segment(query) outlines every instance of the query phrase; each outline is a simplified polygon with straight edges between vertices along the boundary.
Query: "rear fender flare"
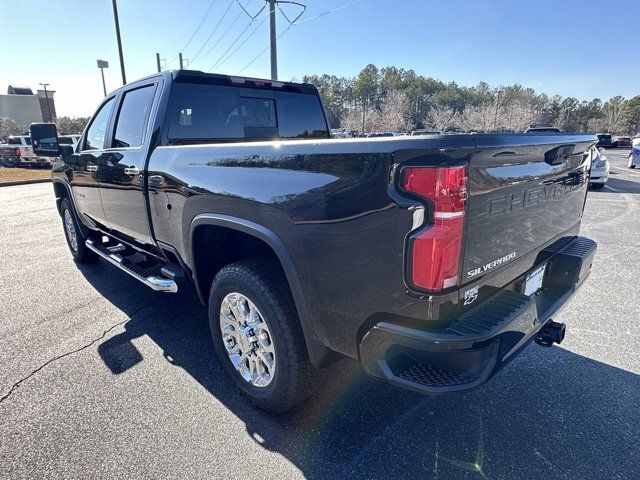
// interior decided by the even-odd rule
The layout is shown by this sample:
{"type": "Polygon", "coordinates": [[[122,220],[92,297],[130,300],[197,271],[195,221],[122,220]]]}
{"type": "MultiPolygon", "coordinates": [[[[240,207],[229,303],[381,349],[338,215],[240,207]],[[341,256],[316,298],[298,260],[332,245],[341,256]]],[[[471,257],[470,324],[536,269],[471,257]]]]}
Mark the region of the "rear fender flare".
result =
{"type": "Polygon", "coordinates": [[[218,226],[233,229],[255,237],[268,245],[275,253],[285,273],[294,301],[305,339],[308,352],[312,363],[317,366],[323,366],[330,356],[330,351],[316,334],[295,266],[285,245],[279,237],[271,230],[261,225],[251,221],[223,214],[202,213],[196,216],[191,222],[189,234],[189,261],[193,274],[194,283],[201,301],[206,304],[206,292],[202,292],[199,285],[197,267],[195,263],[195,253],[193,249],[194,241],[194,234],[198,227],[205,225],[218,226]]]}

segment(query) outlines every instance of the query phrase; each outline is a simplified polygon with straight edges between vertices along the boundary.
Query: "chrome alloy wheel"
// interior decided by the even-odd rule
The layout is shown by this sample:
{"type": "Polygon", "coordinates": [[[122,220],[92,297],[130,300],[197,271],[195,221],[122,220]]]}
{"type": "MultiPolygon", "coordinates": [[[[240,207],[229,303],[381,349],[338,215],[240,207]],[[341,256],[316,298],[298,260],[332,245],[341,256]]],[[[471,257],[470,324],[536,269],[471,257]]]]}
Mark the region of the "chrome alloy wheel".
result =
{"type": "Polygon", "coordinates": [[[77,236],[76,229],[73,219],[69,210],[65,208],[64,213],[64,224],[68,239],[71,246],[74,252],[78,252],[78,240],[77,236]]]}
{"type": "Polygon", "coordinates": [[[271,382],[275,373],[276,363],[275,352],[271,334],[267,324],[256,306],[245,295],[235,292],[226,295],[221,303],[219,320],[222,337],[229,358],[235,368],[246,381],[256,387],[267,387],[271,382]]]}

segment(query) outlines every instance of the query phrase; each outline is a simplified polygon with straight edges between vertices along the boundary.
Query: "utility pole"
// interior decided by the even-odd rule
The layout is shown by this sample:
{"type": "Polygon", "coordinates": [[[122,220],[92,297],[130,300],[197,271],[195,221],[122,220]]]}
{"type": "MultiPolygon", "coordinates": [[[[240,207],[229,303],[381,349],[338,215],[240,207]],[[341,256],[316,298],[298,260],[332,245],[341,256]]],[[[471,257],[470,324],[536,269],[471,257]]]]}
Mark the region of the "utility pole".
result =
{"type": "Polygon", "coordinates": [[[276,25],[276,8],[277,0],[269,0],[270,18],[270,45],[271,67],[271,80],[278,80],[277,62],[277,48],[276,25]]]}
{"type": "Polygon", "coordinates": [[[180,52],[179,55],[179,67],[181,71],[183,68],[183,59],[182,52],[180,52]]]}
{"type": "Polygon", "coordinates": [[[97,65],[98,67],[101,71],[102,81],[104,96],[106,97],[107,93],[106,89],[106,85],[104,75],[104,68],[108,68],[109,66],[108,61],[101,60],[97,60],[97,65]]]}
{"type": "Polygon", "coordinates": [[[119,54],[120,63],[122,78],[123,85],[126,84],[126,79],[124,62],[120,32],[118,14],[116,0],[112,0],[112,3],[114,16],[116,35],[117,43],[119,54]]]}
{"type": "Polygon", "coordinates": [[[156,59],[157,67],[157,71],[160,72],[162,71],[161,64],[160,53],[156,52],[156,59]]]}
{"type": "Polygon", "coordinates": [[[500,88],[497,93],[497,97],[496,102],[494,115],[493,128],[494,132],[496,130],[497,120],[498,111],[500,99],[500,97],[502,89],[500,88]]]}
{"type": "Polygon", "coordinates": [[[47,113],[48,121],[51,122],[51,115],[48,100],[48,96],[47,89],[46,87],[50,84],[46,83],[39,83],[39,85],[43,86],[45,95],[45,101],[47,113]]]}
{"type": "Polygon", "coordinates": [[[366,99],[363,95],[362,110],[362,135],[364,138],[365,134],[365,119],[366,103],[366,99]]]}

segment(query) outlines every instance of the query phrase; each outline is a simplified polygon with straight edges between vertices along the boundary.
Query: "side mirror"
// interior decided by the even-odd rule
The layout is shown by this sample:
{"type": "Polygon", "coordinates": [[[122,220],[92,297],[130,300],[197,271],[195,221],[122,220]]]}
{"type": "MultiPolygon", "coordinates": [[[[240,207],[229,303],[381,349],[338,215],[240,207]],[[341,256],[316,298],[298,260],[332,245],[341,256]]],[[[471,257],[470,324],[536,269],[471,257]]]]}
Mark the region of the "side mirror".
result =
{"type": "Polygon", "coordinates": [[[605,152],[605,149],[603,147],[599,147],[598,149],[600,153],[601,151],[601,153],[605,152]]]}
{"type": "Polygon", "coordinates": [[[60,149],[58,144],[57,129],[54,124],[44,123],[32,123],[30,126],[30,134],[34,153],[36,156],[47,157],[56,157],[60,155],[60,149]]]}

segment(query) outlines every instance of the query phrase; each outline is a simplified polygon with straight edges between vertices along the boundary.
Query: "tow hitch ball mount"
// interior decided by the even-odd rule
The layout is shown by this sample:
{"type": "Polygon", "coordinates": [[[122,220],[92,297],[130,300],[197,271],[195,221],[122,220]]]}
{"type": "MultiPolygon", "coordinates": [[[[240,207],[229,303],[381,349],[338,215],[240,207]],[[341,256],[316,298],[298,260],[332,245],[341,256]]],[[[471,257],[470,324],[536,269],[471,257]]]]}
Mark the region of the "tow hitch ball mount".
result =
{"type": "Polygon", "coordinates": [[[550,321],[539,331],[535,338],[535,342],[539,345],[547,347],[551,346],[555,343],[560,344],[563,340],[565,336],[566,324],[553,321],[550,321]]]}

